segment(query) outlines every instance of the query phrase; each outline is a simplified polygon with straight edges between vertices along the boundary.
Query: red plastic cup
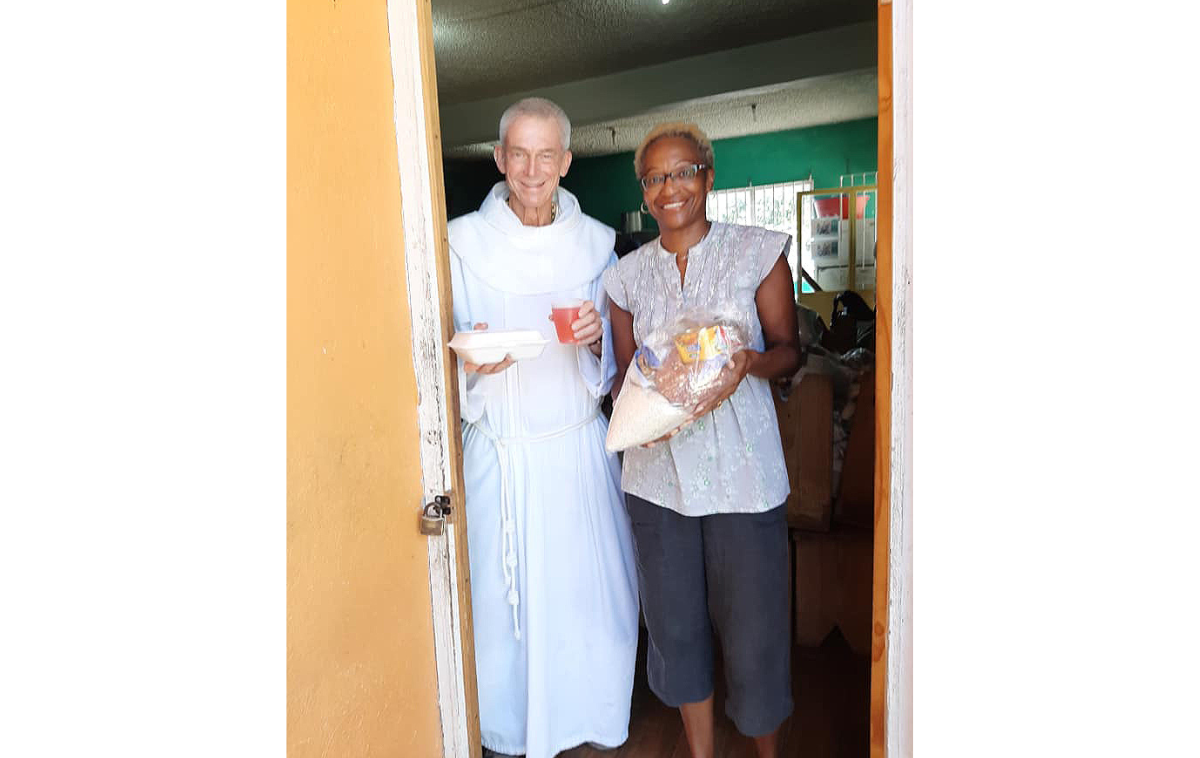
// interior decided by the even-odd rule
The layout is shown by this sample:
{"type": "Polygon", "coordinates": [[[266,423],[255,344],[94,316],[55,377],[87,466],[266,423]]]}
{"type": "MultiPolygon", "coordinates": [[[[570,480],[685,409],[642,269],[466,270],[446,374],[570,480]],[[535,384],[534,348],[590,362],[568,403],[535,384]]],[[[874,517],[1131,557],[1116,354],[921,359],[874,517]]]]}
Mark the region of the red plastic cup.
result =
{"type": "Polygon", "coordinates": [[[558,341],[564,344],[577,344],[571,324],[579,318],[582,301],[578,300],[565,300],[552,302],[552,318],[555,325],[558,341]]]}

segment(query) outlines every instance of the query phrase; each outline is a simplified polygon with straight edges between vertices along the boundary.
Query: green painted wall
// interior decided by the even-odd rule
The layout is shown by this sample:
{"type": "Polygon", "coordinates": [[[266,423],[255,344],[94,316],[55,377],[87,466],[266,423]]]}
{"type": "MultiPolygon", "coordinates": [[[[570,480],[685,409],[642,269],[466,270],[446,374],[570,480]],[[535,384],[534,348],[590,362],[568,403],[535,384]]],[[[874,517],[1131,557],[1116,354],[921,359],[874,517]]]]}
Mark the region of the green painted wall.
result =
{"type": "Polygon", "coordinates": [[[447,208],[447,218],[451,219],[478,209],[482,203],[486,194],[496,182],[501,180],[502,176],[496,167],[493,159],[475,161],[447,160],[443,163],[444,180],[447,208]]]}
{"type": "MultiPolygon", "coordinates": [[[[837,186],[840,175],[877,170],[877,119],[872,117],[843,123],[714,141],[715,164],[715,189],[768,184],[812,177],[817,187],[837,186]]],[[[585,212],[607,224],[619,228],[623,212],[637,210],[643,199],[635,178],[631,152],[601,157],[576,159],[561,184],[579,198],[585,212]]],[[[447,161],[444,166],[449,218],[477,209],[488,189],[502,178],[492,161],[447,161]]],[[[644,222],[653,225],[653,219],[646,215],[644,222]]]]}
{"type": "MultiPolygon", "coordinates": [[[[633,164],[633,152],[575,160],[568,174],[561,183],[579,198],[581,206],[586,213],[615,228],[620,229],[623,212],[638,210],[643,200],[641,189],[636,179],[633,164]]],[[[657,228],[654,219],[647,214],[643,218],[643,224],[650,229],[657,228]]]]}

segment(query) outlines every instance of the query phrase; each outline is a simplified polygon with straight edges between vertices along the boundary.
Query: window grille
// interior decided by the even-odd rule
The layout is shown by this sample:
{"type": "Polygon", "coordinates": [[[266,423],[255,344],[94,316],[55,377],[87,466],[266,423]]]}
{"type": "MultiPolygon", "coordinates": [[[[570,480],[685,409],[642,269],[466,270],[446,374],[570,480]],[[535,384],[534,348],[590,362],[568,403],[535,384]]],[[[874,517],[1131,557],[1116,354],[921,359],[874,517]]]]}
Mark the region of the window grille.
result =
{"type": "Polygon", "coordinates": [[[792,238],[788,259],[794,284],[799,282],[800,249],[795,239],[797,218],[796,211],[796,197],[798,192],[813,189],[813,183],[810,179],[764,185],[711,191],[707,197],[706,214],[709,221],[760,226],[786,233],[792,238]]]}

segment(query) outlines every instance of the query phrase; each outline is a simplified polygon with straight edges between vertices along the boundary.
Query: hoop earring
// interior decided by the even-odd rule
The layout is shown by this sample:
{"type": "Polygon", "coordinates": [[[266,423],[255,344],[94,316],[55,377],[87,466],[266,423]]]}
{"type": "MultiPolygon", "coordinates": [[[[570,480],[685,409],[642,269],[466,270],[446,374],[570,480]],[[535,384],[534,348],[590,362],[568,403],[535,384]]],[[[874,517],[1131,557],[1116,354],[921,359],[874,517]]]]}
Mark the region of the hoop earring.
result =
{"type": "Polygon", "coordinates": [[[644,200],[641,204],[640,209],[641,213],[645,214],[649,214],[649,209],[646,204],[644,200]]]}

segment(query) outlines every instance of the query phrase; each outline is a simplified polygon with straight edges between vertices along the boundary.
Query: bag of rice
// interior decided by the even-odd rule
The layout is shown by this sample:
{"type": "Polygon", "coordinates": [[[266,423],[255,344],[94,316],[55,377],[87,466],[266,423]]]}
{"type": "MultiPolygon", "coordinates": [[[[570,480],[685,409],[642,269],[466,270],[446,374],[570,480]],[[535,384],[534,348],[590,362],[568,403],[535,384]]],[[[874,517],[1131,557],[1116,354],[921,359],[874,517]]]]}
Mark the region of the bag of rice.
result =
{"type": "Polygon", "coordinates": [[[651,333],[637,350],[627,370],[623,388],[615,401],[605,447],[614,452],[654,441],[694,420],[693,411],[700,404],[720,394],[732,379],[728,372],[721,372],[734,354],[745,346],[745,330],[737,321],[713,311],[690,311],[681,315],[662,328],[651,333]]]}

